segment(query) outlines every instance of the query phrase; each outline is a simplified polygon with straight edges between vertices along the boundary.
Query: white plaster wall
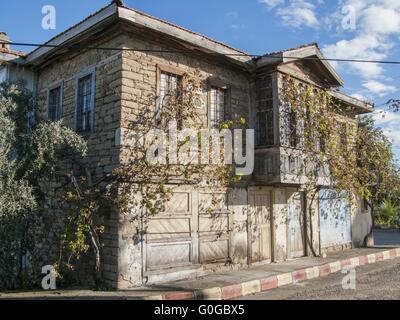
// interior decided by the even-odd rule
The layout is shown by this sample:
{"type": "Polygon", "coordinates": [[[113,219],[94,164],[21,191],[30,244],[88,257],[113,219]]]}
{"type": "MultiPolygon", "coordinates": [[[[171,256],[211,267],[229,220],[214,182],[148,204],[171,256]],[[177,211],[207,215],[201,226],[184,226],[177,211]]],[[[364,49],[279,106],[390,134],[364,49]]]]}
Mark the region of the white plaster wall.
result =
{"type": "Polygon", "coordinates": [[[8,67],[10,68],[9,77],[8,81],[13,82],[19,81],[22,80],[25,82],[25,87],[29,90],[33,92],[34,90],[34,73],[31,71],[19,66],[11,65],[8,67]]]}
{"type": "Polygon", "coordinates": [[[0,83],[7,81],[7,66],[0,66],[0,83]]]}
{"type": "Polygon", "coordinates": [[[231,242],[232,248],[232,258],[234,264],[245,265],[247,264],[248,252],[248,238],[247,229],[248,207],[248,194],[246,188],[235,188],[230,191],[229,196],[229,209],[233,214],[233,226],[231,242]]]}
{"type": "Polygon", "coordinates": [[[287,259],[287,216],[288,218],[287,209],[287,193],[286,189],[273,189],[273,199],[274,237],[274,259],[276,262],[283,261],[287,259]]]}

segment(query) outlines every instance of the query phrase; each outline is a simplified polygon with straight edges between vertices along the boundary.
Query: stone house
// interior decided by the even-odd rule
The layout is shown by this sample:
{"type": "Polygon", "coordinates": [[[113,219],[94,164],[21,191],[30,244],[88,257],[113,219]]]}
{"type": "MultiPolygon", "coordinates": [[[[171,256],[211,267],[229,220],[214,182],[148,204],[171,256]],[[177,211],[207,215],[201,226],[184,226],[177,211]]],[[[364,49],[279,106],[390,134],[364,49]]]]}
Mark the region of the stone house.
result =
{"type": "MultiPolygon", "coordinates": [[[[360,114],[371,112],[373,106],[339,92],[344,81],[323,57],[317,45],[313,44],[269,54],[257,59],[243,52],[194,32],[114,2],[50,40],[43,46],[25,55],[11,51],[8,46],[0,49],[0,68],[21,72],[3,80],[11,80],[17,77],[32,78],[32,88],[43,116],[51,120],[63,119],[64,123],[80,132],[88,141],[90,162],[95,176],[103,176],[128,160],[123,157],[124,138],[121,133],[129,124],[135,111],[140,109],[148,95],[159,95],[162,87],[178,81],[184,73],[192,74],[198,69],[207,81],[202,106],[198,111],[212,123],[220,113],[229,117],[242,116],[250,119],[250,127],[256,129],[256,163],[253,175],[246,185],[233,188],[228,195],[222,191],[196,189],[189,185],[177,186],[167,211],[152,218],[142,241],[135,241],[136,227],[117,211],[111,212],[106,222],[103,253],[104,278],[112,287],[123,289],[201,275],[211,272],[297,258],[303,256],[362,245],[371,224],[369,213],[362,206],[354,208],[326,185],[314,206],[315,216],[307,215],[307,200],[301,189],[303,175],[299,170],[300,152],[290,139],[290,126],[283,117],[280,102],[283,75],[289,75],[298,80],[327,90],[344,105],[351,106],[360,114]],[[213,192],[226,199],[224,208],[216,215],[211,216],[206,212],[213,192]],[[80,49],[70,47],[78,44],[80,49]]],[[[355,115],[347,115],[345,121],[356,124],[355,115]]]]}

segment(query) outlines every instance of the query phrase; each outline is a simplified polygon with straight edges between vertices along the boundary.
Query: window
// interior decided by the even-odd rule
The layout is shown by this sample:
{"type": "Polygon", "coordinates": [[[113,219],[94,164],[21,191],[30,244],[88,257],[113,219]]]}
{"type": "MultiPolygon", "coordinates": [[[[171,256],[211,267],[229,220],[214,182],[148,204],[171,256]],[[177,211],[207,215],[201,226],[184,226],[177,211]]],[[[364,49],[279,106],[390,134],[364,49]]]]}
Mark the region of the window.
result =
{"type": "Polygon", "coordinates": [[[94,100],[93,73],[78,79],[77,90],[77,110],[76,114],[77,126],[77,131],[83,132],[92,131],[93,120],[94,100]]]}
{"type": "Polygon", "coordinates": [[[49,90],[48,99],[48,119],[51,121],[57,121],[61,119],[62,115],[62,88],[63,87],[59,86],[49,90]]]}
{"type": "Polygon", "coordinates": [[[287,116],[288,116],[288,127],[287,125],[288,132],[289,146],[294,147],[294,148],[298,146],[299,142],[299,136],[297,131],[298,127],[296,112],[291,107],[290,110],[287,116]]]}
{"type": "Polygon", "coordinates": [[[281,118],[282,122],[282,131],[283,135],[282,140],[282,144],[294,148],[301,148],[304,143],[304,131],[309,124],[304,122],[306,121],[297,115],[300,113],[304,114],[307,117],[309,117],[309,110],[306,109],[306,106],[302,106],[302,97],[305,87],[302,83],[299,83],[299,87],[296,96],[296,104],[298,105],[294,105],[289,101],[285,101],[282,106],[281,118]],[[303,107],[303,110],[300,109],[303,107]]]}
{"type": "Polygon", "coordinates": [[[157,124],[161,124],[161,114],[164,107],[168,105],[170,97],[178,97],[181,91],[182,80],[182,76],[167,72],[161,71],[160,74],[160,82],[159,101],[156,112],[156,120],[157,124]]]}
{"type": "Polygon", "coordinates": [[[347,126],[346,123],[341,123],[339,129],[340,135],[339,140],[340,138],[340,147],[341,147],[343,151],[347,151],[348,149],[347,130],[347,126]]]}
{"type": "Polygon", "coordinates": [[[259,146],[270,146],[274,145],[274,123],[273,100],[273,92],[272,77],[268,75],[258,79],[256,82],[256,104],[257,108],[256,119],[256,144],[259,146]]]}
{"type": "Polygon", "coordinates": [[[222,122],[226,120],[225,115],[226,111],[227,95],[227,90],[222,88],[215,87],[211,87],[210,92],[210,126],[213,128],[217,128],[222,122]]]}

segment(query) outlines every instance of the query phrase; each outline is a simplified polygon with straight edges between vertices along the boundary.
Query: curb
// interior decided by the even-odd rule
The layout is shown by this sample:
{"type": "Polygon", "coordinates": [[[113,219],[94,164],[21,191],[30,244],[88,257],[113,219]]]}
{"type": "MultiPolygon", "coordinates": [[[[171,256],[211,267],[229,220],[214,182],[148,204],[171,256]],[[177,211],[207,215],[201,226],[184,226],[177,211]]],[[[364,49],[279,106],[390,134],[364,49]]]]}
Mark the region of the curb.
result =
{"type": "Polygon", "coordinates": [[[333,262],[319,266],[311,267],[277,275],[262,279],[244,282],[239,284],[235,284],[223,287],[217,287],[192,291],[185,291],[145,297],[144,300],[228,300],[271,290],[280,287],[303,281],[326,276],[349,268],[371,264],[400,257],[400,248],[398,248],[366,255],[333,262]]]}

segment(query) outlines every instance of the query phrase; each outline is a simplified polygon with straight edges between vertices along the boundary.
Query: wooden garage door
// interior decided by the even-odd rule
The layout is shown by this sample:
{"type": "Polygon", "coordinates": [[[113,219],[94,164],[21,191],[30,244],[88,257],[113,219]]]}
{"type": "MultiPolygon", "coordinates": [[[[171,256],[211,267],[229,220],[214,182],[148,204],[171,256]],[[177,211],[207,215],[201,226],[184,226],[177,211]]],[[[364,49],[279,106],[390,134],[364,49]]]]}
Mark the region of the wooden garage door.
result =
{"type": "Polygon", "coordinates": [[[170,268],[189,266],[196,263],[196,243],[195,243],[197,224],[194,215],[192,203],[193,201],[191,192],[176,192],[167,206],[166,212],[157,214],[149,220],[146,235],[146,241],[144,253],[144,260],[145,270],[149,272],[152,271],[170,268]]]}
{"type": "Polygon", "coordinates": [[[213,192],[203,192],[196,190],[175,192],[167,207],[166,212],[155,215],[149,221],[145,239],[144,262],[146,272],[155,272],[170,269],[172,273],[177,271],[182,267],[197,267],[201,264],[230,261],[230,241],[232,218],[227,206],[226,193],[213,192]]]}
{"type": "Polygon", "coordinates": [[[228,210],[227,203],[227,195],[224,193],[199,192],[199,224],[199,255],[200,263],[227,262],[231,260],[230,251],[230,241],[232,218],[228,210]],[[212,211],[209,210],[213,207],[212,211]]]}
{"type": "Polygon", "coordinates": [[[249,239],[249,246],[251,263],[266,262],[271,261],[272,257],[271,234],[271,195],[270,191],[255,191],[250,194],[249,231],[248,229],[249,239]]]}

